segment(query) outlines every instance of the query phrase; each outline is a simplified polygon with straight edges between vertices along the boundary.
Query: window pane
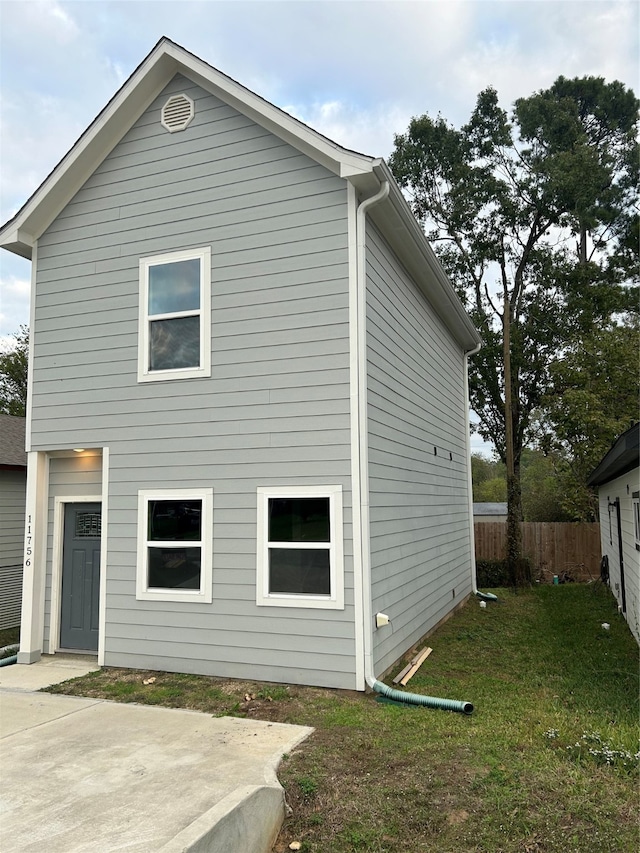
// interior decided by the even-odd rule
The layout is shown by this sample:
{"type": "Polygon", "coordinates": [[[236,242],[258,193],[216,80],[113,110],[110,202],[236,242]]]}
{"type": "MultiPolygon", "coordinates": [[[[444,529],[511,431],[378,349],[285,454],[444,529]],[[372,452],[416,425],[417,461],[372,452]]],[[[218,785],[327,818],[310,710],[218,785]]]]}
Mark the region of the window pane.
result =
{"type": "Polygon", "coordinates": [[[201,522],[202,500],[150,500],[148,504],[148,541],[201,541],[201,522]]]}
{"type": "Polygon", "coordinates": [[[330,595],[330,558],[328,549],[287,549],[269,548],[270,563],[269,586],[269,593],[275,593],[330,595]]]}
{"type": "Polygon", "coordinates": [[[201,564],[201,548],[164,548],[149,547],[148,552],[148,587],[152,588],[196,590],[200,588],[201,564]]]}
{"type": "Polygon", "coordinates": [[[329,498],[269,498],[269,541],[276,542],[330,542],[329,498]]]}
{"type": "Polygon", "coordinates": [[[192,259],[183,261],[149,266],[149,274],[148,307],[149,315],[198,310],[200,306],[200,259],[192,259]]]}
{"type": "Polygon", "coordinates": [[[150,322],[150,336],[149,369],[153,371],[195,367],[200,367],[200,316],[154,321],[150,322]]]}

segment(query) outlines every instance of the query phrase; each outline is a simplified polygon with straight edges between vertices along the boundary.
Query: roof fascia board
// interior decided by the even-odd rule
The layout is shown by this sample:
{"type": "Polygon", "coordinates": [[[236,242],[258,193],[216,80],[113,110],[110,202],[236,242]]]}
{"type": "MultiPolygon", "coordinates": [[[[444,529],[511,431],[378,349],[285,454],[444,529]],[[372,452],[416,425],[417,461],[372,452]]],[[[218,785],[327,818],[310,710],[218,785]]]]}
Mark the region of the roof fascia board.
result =
{"type": "Polygon", "coordinates": [[[632,470],[640,464],[638,449],[640,445],[640,424],[636,423],[618,438],[591,474],[587,479],[587,486],[597,487],[604,484],[632,470]]]}
{"type": "Polygon", "coordinates": [[[176,72],[176,62],[161,52],[160,44],[141,64],[44,181],[14,218],[0,230],[0,246],[29,258],[34,243],[87,180],[176,72]]]}
{"type": "Polygon", "coordinates": [[[199,58],[170,42],[165,45],[167,55],[172,56],[176,63],[176,71],[183,74],[196,83],[260,125],[341,177],[347,177],[372,171],[373,158],[343,148],[211,66],[199,58]]]}
{"type": "Polygon", "coordinates": [[[159,42],[17,214],[0,231],[0,246],[29,259],[33,244],[76,193],[154,99],[177,73],[181,73],[315,160],[343,178],[370,173],[374,159],[343,148],[332,142],[169,40],[164,39],[159,42]]]}

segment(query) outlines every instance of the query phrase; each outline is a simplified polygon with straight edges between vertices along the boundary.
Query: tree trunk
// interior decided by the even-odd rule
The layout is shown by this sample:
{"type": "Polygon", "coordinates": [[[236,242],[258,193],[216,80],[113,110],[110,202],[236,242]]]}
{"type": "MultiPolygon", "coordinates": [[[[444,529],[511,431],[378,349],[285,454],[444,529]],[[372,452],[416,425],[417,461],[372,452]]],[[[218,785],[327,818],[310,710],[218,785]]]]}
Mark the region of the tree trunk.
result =
{"type": "Polygon", "coordinates": [[[531,580],[528,565],[522,556],[522,541],[520,524],[522,515],[519,453],[517,464],[514,443],[514,414],[513,399],[514,391],[511,364],[511,343],[510,339],[511,309],[509,299],[505,295],[503,348],[504,364],[505,419],[505,443],[507,478],[507,567],[512,586],[517,587],[527,585],[531,580]]]}

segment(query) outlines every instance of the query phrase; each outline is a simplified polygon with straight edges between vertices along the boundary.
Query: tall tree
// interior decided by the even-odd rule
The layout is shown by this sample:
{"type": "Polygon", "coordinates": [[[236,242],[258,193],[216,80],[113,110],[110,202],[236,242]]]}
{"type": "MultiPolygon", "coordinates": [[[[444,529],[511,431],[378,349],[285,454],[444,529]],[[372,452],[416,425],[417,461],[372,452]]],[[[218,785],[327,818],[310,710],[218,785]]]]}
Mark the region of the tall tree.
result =
{"type": "Polygon", "coordinates": [[[496,90],[489,88],[480,93],[469,122],[457,131],[440,116],[413,118],[406,134],[396,136],[390,165],[399,183],[409,191],[413,208],[483,336],[483,347],[473,359],[470,380],[471,404],[480,418],[480,434],[493,442],[507,467],[508,517],[508,556],[513,583],[526,582],[520,557],[521,484],[520,471],[522,451],[531,437],[532,415],[539,409],[550,386],[549,365],[553,355],[573,337],[630,305],[629,291],[623,285],[630,272],[624,241],[631,216],[629,204],[635,179],[635,139],[639,102],[623,85],[596,78],[568,81],[560,77],[552,88],[516,102],[511,121],[499,105],[496,90]]]}
{"type": "Polygon", "coordinates": [[[28,360],[29,332],[27,326],[21,326],[18,332],[13,335],[14,340],[0,355],[0,413],[24,417],[26,413],[28,360]]]}

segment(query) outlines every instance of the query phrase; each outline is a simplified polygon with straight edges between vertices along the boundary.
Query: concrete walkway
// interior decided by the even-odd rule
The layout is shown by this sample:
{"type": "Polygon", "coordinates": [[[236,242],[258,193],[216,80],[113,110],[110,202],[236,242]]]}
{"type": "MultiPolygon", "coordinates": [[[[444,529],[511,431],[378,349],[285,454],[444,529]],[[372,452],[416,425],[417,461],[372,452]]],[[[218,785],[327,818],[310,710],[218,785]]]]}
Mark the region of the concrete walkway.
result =
{"type": "Polygon", "coordinates": [[[284,797],[275,772],[281,757],[307,737],[312,728],[232,718],[215,718],[200,713],[32,692],[42,687],[95,670],[98,666],[90,659],[75,660],[55,655],[29,666],[17,665],[0,668],[0,850],[6,853],[116,853],[269,853],[284,817],[284,797]]]}

